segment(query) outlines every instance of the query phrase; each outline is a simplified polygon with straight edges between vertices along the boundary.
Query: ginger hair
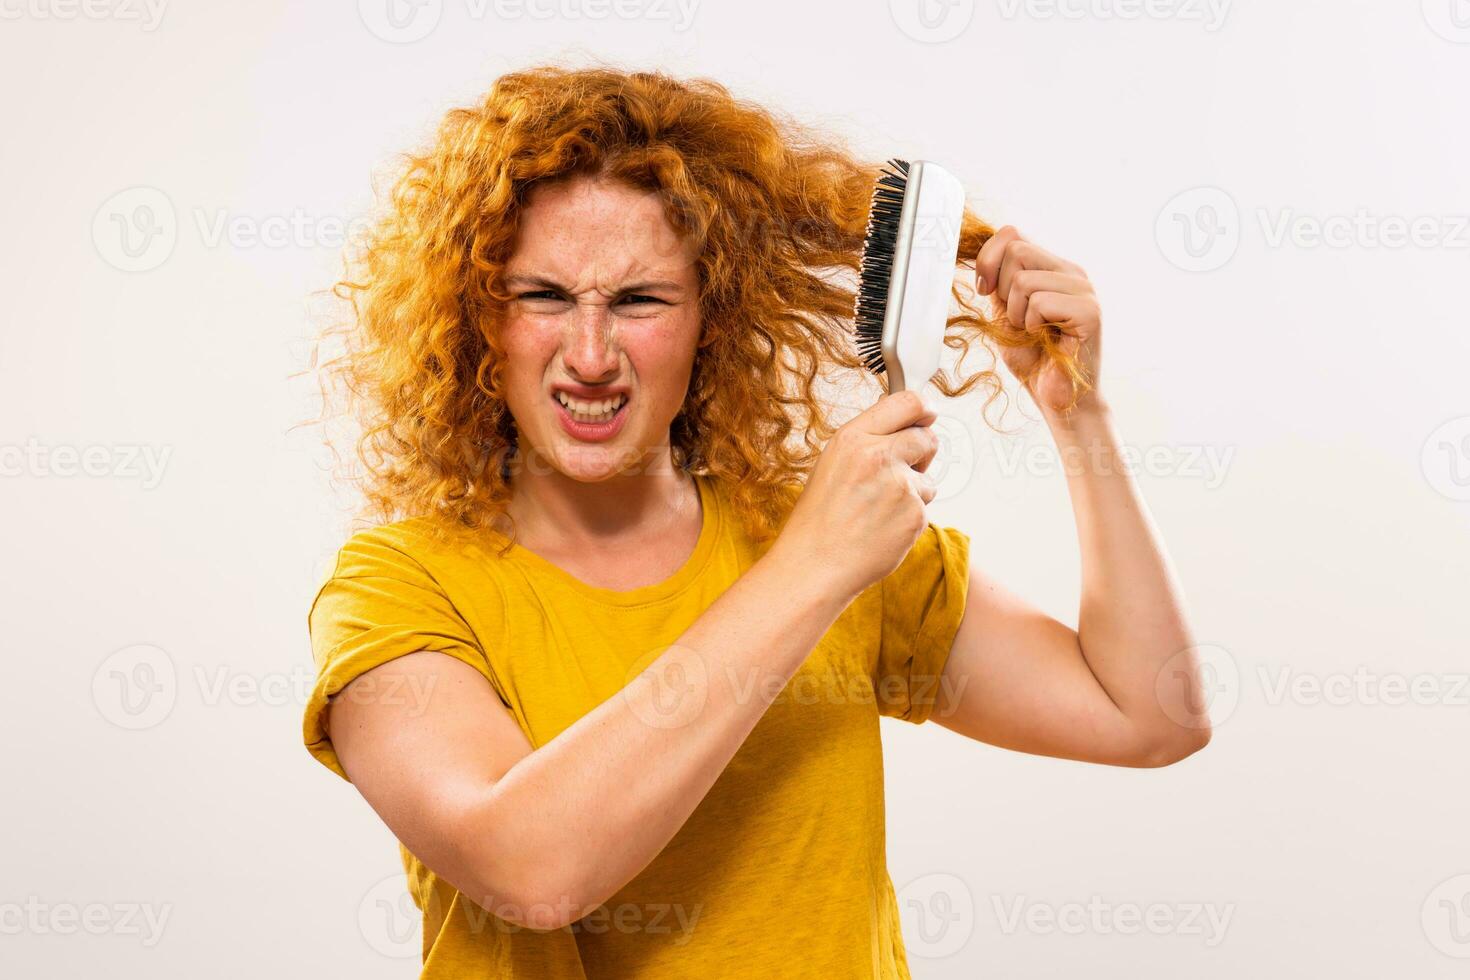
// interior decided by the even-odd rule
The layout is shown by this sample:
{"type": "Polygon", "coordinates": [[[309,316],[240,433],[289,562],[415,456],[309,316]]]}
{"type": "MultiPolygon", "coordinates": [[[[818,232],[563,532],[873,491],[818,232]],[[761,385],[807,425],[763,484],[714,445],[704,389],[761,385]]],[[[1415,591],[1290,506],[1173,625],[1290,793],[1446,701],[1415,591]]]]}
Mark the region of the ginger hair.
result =
{"type": "MultiPolygon", "coordinates": [[[[858,159],[840,140],[733,95],[717,81],[677,79],[661,72],[546,66],[505,74],[478,103],[449,110],[426,147],[405,157],[382,207],[347,258],[347,271],[331,292],[351,308],[338,328],[343,352],[322,367],[324,393],[340,392],[359,428],[356,449],[367,518],[376,522],[435,515],[447,526],[483,529],[504,514],[510,495],[508,464],[515,454],[515,424],[501,393],[505,359],[496,331],[509,297],[500,283],[528,192],[535,185],[582,176],[613,178],[658,196],[671,225],[695,243],[702,325],[689,390],[669,435],[675,466],[728,481],[737,517],[758,540],[771,537],[781,520],[785,492],[804,481],[838,424],[817,394],[817,380],[866,372],[851,340],[856,279],[873,188],[883,163],[858,159]]],[[[1049,330],[1030,338],[989,318],[976,304],[971,275],[957,280],[944,344],[960,353],[951,373],[941,370],[934,383],[949,398],[985,387],[987,411],[1005,392],[992,355],[990,368],[963,372],[971,346],[1037,346],[1067,373],[1079,395],[1088,383],[1049,330]]],[[[974,256],[995,230],[966,207],[955,266],[973,270],[974,256]]]]}

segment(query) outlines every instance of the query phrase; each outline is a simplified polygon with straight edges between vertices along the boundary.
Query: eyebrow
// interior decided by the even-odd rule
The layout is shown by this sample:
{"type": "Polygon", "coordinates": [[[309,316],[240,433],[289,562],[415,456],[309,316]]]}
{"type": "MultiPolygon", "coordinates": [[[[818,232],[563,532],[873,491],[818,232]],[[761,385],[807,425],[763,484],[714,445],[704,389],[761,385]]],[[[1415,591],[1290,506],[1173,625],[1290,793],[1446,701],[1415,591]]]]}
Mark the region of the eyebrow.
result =
{"type": "MultiPolygon", "coordinates": [[[[675,281],[664,279],[651,279],[623,285],[617,288],[616,294],[624,294],[662,290],[667,292],[682,293],[684,287],[675,281]]],[[[534,286],[553,289],[563,292],[571,292],[570,288],[561,284],[546,276],[537,274],[517,274],[505,278],[504,283],[507,287],[534,286]]]]}

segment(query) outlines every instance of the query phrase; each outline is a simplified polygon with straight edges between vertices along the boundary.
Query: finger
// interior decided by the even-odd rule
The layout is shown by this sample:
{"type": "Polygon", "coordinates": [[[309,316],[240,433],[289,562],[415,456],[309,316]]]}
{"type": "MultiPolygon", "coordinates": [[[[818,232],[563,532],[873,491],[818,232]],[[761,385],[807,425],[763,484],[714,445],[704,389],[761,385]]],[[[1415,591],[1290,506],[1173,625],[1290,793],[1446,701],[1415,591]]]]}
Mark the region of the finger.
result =
{"type": "Polygon", "coordinates": [[[928,425],[938,416],[926,406],[919,391],[913,389],[883,395],[875,404],[848,423],[859,430],[874,435],[889,435],[914,425],[928,425]]]}
{"type": "Polygon", "coordinates": [[[1061,294],[1091,295],[1093,289],[1089,280],[1069,273],[1034,269],[1025,269],[1012,276],[1009,291],[1006,295],[1006,319],[1018,330],[1029,324],[1027,312],[1030,297],[1038,292],[1045,291],[1061,294]]]}
{"type": "Polygon", "coordinates": [[[1006,249],[1014,240],[1024,240],[1018,229],[1011,225],[1007,225],[998,230],[983,244],[976,257],[976,292],[981,295],[987,295],[994,290],[998,281],[998,275],[1006,249]]]}
{"type": "Polygon", "coordinates": [[[1008,248],[1007,252],[1015,252],[1024,258],[1024,267],[1062,272],[1085,278],[1086,274],[1082,267],[1044,248],[1024,236],[1018,236],[1016,243],[1008,248]]]}
{"type": "Polygon", "coordinates": [[[1029,333],[1038,333],[1048,323],[1057,325],[1063,333],[1076,338],[1086,332],[1084,328],[1094,315],[1095,305],[1090,297],[1046,291],[1039,291],[1031,295],[1024,329],[1029,333]]]}
{"type": "Polygon", "coordinates": [[[937,482],[927,475],[928,463],[927,460],[922,468],[912,468],[907,472],[912,482],[911,486],[925,505],[933,500],[937,491],[937,482]]]}
{"type": "MultiPolygon", "coordinates": [[[[1080,268],[1025,239],[1019,239],[1006,246],[997,274],[996,295],[1002,298],[1008,297],[1016,275],[1025,270],[1050,271],[1085,277],[1080,268]]],[[[1017,318],[1016,323],[1024,322],[1017,318]]]]}
{"type": "Polygon", "coordinates": [[[938,447],[936,443],[935,450],[917,461],[910,465],[911,469],[918,473],[926,473],[937,453],[938,447]]]}
{"type": "Polygon", "coordinates": [[[923,457],[911,467],[916,473],[923,474],[927,473],[936,457],[940,447],[936,439],[936,441],[923,457]]]}
{"type": "Polygon", "coordinates": [[[939,447],[938,437],[929,424],[912,426],[892,436],[892,451],[895,459],[920,473],[927,469],[935,456],[939,447]]]}

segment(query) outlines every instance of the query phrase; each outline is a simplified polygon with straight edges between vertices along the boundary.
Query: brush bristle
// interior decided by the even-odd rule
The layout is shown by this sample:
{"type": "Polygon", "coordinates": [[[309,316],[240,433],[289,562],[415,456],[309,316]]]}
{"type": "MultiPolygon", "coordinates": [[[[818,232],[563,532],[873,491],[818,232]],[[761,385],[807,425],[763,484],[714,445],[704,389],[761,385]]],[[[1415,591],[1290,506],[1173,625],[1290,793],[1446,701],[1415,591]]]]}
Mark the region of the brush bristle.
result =
{"type": "Polygon", "coordinates": [[[874,188],[868,224],[860,260],[859,286],[855,303],[854,318],[855,345],[866,367],[877,375],[885,372],[882,349],[882,335],[900,218],[909,169],[908,161],[894,158],[889,160],[874,188]]]}

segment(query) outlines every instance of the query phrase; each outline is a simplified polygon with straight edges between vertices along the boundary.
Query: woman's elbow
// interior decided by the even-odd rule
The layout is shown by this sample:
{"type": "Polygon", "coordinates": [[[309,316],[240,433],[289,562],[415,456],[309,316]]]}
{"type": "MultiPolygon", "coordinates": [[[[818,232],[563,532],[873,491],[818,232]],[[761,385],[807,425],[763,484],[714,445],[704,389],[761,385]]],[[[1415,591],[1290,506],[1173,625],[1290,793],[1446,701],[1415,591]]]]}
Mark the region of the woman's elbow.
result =
{"type": "Polygon", "coordinates": [[[1169,730],[1151,737],[1141,746],[1134,765],[1141,768],[1159,768],[1175,764],[1203,749],[1212,739],[1212,730],[1207,722],[1195,727],[1172,726],[1169,730]]]}
{"type": "Polygon", "coordinates": [[[488,860],[476,862],[476,871],[461,892],[496,918],[515,926],[538,932],[548,932],[563,928],[585,916],[597,903],[585,900],[582,886],[574,873],[563,872],[559,855],[541,855],[521,850],[516,861],[488,860]]]}

